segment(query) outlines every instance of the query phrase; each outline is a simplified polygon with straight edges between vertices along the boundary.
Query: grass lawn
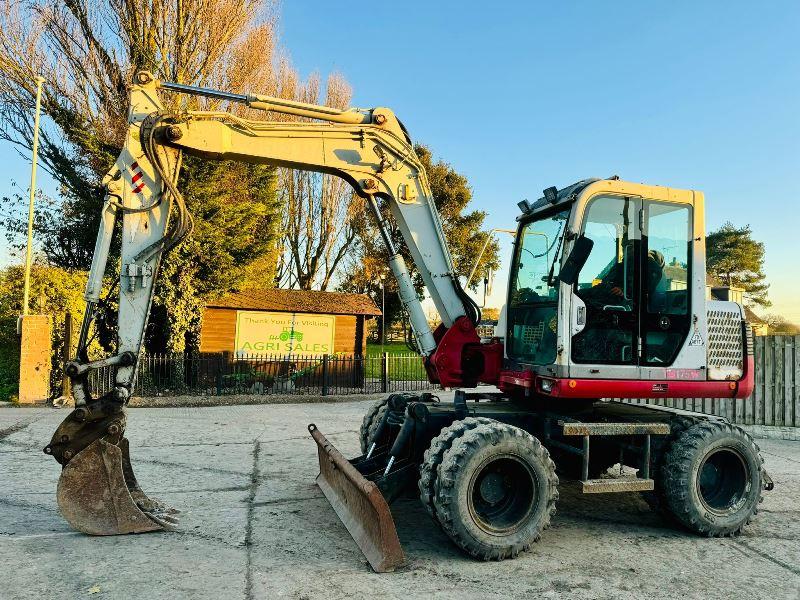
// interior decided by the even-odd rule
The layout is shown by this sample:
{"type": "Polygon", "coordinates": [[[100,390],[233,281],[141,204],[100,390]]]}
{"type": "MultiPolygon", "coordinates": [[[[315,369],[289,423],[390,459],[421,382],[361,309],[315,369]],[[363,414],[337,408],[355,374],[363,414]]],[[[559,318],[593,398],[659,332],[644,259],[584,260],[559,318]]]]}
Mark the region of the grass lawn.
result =
{"type": "MultiPolygon", "coordinates": [[[[412,351],[402,342],[387,342],[383,349],[389,356],[389,379],[393,381],[427,381],[427,377],[422,360],[419,355],[412,351]]],[[[368,378],[377,379],[381,377],[383,367],[381,358],[382,350],[381,344],[367,344],[366,353],[367,358],[365,366],[365,373],[368,378]]]]}
{"type": "Polygon", "coordinates": [[[366,348],[366,356],[380,356],[384,351],[391,355],[409,355],[416,354],[411,350],[410,350],[404,342],[387,342],[383,348],[380,343],[372,343],[368,342],[366,348]]]}

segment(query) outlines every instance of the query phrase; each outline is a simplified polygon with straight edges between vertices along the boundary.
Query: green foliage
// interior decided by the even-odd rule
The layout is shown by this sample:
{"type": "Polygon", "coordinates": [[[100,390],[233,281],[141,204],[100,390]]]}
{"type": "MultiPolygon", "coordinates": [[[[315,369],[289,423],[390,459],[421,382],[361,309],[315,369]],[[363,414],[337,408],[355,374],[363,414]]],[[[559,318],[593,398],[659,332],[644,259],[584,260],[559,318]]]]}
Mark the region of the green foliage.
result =
{"type": "Polygon", "coordinates": [[[721,228],[707,235],[707,272],[726,285],[744,289],[748,300],[763,307],[772,306],[767,296],[769,286],[765,281],[765,275],[763,270],[765,250],[763,243],[753,240],[750,226],[738,227],[727,221],[721,228]]]}
{"type": "Polygon", "coordinates": [[[368,341],[366,348],[366,356],[381,356],[383,351],[391,355],[396,355],[407,356],[413,354],[412,352],[404,342],[388,342],[383,346],[378,342],[368,341]]]}
{"type": "Polygon", "coordinates": [[[189,208],[195,218],[195,231],[185,251],[192,258],[197,274],[197,292],[204,298],[246,285],[255,278],[260,288],[274,286],[279,220],[278,215],[282,207],[276,192],[276,168],[269,166],[248,164],[230,161],[216,162],[186,156],[181,186],[189,208]],[[252,273],[248,266],[264,257],[271,258],[259,273],[252,273]]]}
{"type": "Polygon", "coordinates": [[[19,362],[20,358],[19,347],[19,339],[16,333],[16,317],[0,317],[0,401],[7,401],[15,397],[17,393],[19,380],[19,362]]]}
{"type": "MultiPolygon", "coordinates": [[[[434,161],[430,150],[425,146],[418,144],[414,146],[418,157],[425,167],[435,204],[441,216],[449,248],[454,261],[457,274],[466,279],[475,264],[479,253],[489,234],[481,229],[487,212],[475,210],[464,213],[472,199],[472,193],[467,178],[458,172],[450,165],[442,160],[434,161]]],[[[499,269],[499,244],[493,239],[487,247],[478,265],[471,286],[474,290],[478,282],[490,271],[499,269]]]]}
{"type": "Polygon", "coordinates": [[[189,249],[191,241],[172,251],[166,260],[162,262],[160,277],[154,295],[154,299],[146,337],[146,347],[149,352],[162,353],[183,352],[188,347],[197,347],[202,305],[197,291],[196,282],[197,265],[192,262],[193,255],[189,249]]]}
{"type": "MultiPolygon", "coordinates": [[[[457,274],[465,281],[476,261],[489,233],[481,229],[487,213],[476,210],[466,212],[472,199],[472,193],[467,178],[443,160],[434,161],[430,150],[425,146],[416,144],[415,152],[425,167],[435,205],[441,216],[444,232],[457,274]]],[[[342,291],[370,294],[381,309],[381,291],[379,275],[387,273],[388,254],[371,221],[365,221],[365,226],[361,232],[360,251],[356,259],[352,261],[346,277],[338,287],[342,291]]],[[[474,290],[486,274],[499,268],[499,246],[496,240],[490,240],[473,277],[470,287],[474,290]]],[[[384,311],[387,327],[401,320],[402,308],[393,277],[389,274],[385,279],[386,290],[384,311]]],[[[406,248],[399,231],[392,231],[393,240],[402,253],[411,272],[418,294],[422,297],[423,281],[406,248]]]]}
{"type": "MultiPolygon", "coordinates": [[[[64,315],[71,311],[76,325],[80,322],[85,307],[82,296],[86,283],[86,272],[66,270],[56,267],[41,265],[33,265],[31,275],[30,300],[30,313],[51,315],[52,321],[53,361],[53,380],[58,380],[61,372],[61,362],[64,340],[64,315]]],[[[17,390],[19,367],[19,338],[16,332],[16,319],[22,312],[24,281],[24,267],[15,264],[0,271],[0,399],[4,399],[17,390]]]]}

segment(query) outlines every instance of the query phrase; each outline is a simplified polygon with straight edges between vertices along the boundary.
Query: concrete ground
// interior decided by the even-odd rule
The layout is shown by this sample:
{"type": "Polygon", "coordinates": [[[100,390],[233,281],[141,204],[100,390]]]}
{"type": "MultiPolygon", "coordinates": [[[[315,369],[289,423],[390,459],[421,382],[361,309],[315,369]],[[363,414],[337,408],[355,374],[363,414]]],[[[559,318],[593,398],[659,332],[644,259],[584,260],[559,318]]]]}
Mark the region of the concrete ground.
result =
{"type": "Polygon", "coordinates": [[[800,599],[800,442],[771,440],[759,441],[776,488],[767,495],[756,520],[736,539],[705,539],[674,530],[649,510],[637,493],[584,497],[565,484],[552,526],[533,549],[516,560],[493,563],[476,562],[462,555],[432,523],[417,501],[399,501],[392,508],[409,564],[394,574],[375,575],[313,481],[317,471],[316,447],[305,428],[312,421],[349,457],[358,453],[357,430],[369,402],[357,401],[332,404],[295,404],[201,408],[131,409],[128,430],[136,472],[145,491],[183,510],[180,531],[94,539],[71,531],[56,509],[55,495],[59,466],[40,451],[66,412],[44,408],[3,408],[0,416],[0,598],[233,598],[473,598],[543,597],[547,598],[800,599]]]}

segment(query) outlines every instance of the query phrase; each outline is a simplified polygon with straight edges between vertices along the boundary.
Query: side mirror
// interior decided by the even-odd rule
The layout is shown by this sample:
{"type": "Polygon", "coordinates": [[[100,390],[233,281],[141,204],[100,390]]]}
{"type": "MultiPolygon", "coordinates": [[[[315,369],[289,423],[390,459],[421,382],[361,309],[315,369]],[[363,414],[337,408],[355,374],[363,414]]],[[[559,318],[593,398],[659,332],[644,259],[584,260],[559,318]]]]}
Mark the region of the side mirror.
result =
{"type": "Polygon", "coordinates": [[[570,253],[565,262],[565,263],[558,276],[560,281],[569,285],[573,285],[577,282],[579,273],[586,262],[592,250],[594,241],[582,235],[576,240],[570,253]]]}

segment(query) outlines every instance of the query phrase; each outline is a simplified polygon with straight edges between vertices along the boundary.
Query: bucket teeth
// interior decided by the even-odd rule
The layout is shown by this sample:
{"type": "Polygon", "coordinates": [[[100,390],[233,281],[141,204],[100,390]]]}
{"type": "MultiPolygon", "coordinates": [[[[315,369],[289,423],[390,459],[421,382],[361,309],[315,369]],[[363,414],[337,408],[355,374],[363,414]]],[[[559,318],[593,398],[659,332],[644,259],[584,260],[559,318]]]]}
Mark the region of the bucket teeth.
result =
{"type": "Polygon", "coordinates": [[[163,511],[149,511],[143,510],[142,513],[166,530],[174,530],[176,525],[179,523],[179,519],[172,515],[171,513],[163,511]]]}
{"type": "Polygon", "coordinates": [[[118,444],[122,453],[122,470],[125,480],[126,485],[136,505],[146,514],[158,522],[163,526],[163,522],[178,524],[178,519],[174,515],[180,514],[180,511],[169,506],[157,499],[148,497],[142,490],[138,483],[133,470],[130,458],[129,444],[128,439],[123,437],[118,444]]]}
{"type": "Polygon", "coordinates": [[[147,496],[138,485],[130,461],[127,438],[121,438],[117,444],[110,443],[100,437],[81,451],[65,465],[58,483],[57,499],[60,511],[74,529],[92,535],[114,535],[171,529],[178,523],[177,511],[147,496]]]}

